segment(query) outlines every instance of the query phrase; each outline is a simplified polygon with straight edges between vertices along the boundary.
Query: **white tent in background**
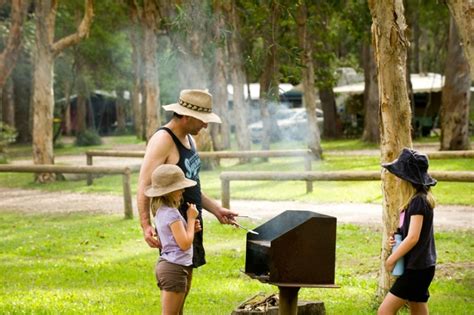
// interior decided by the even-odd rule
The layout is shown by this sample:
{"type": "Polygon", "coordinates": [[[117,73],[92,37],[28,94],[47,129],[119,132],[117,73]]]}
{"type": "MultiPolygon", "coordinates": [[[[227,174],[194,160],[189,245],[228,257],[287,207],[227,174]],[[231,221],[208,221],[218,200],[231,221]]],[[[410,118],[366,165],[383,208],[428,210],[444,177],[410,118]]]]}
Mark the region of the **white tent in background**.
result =
{"type": "MultiPolygon", "coordinates": [[[[415,93],[421,93],[440,92],[444,84],[444,78],[441,74],[433,73],[426,73],[424,74],[411,74],[410,78],[414,94],[415,93]]],[[[363,94],[364,92],[365,82],[362,82],[357,83],[335,87],[333,90],[335,93],[344,94],[354,95],[363,94]]]]}
{"type": "MultiPolygon", "coordinates": [[[[250,99],[253,100],[258,100],[260,95],[260,84],[258,83],[251,83],[250,85],[244,84],[244,95],[245,99],[249,99],[249,98],[248,94],[250,89],[250,99]]],[[[293,85],[284,83],[285,84],[279,84],[279,93],[280,95],[292,89],[293,89],[293,85]]],[[[234,92],[233,85],[229,84],[227,85],[228,99],[229,101],[233,101],[233,96],[234,92]]]]}

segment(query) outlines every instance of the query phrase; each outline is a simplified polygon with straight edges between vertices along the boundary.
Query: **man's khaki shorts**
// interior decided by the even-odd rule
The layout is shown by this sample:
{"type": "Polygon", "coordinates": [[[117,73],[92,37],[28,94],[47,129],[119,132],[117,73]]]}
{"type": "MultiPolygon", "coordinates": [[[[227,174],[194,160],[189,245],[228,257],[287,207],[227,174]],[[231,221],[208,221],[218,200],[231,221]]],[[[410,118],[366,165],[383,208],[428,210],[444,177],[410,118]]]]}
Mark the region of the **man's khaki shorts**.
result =
{"type": "Polygon", "coordinates": [[[160,259],[156,265],[155,272],[158,287],[162,290],[166,291],[175,292],[187,292],[191,286],[192,276],[192,266],[184,266],[168,262],[160,259]]]}

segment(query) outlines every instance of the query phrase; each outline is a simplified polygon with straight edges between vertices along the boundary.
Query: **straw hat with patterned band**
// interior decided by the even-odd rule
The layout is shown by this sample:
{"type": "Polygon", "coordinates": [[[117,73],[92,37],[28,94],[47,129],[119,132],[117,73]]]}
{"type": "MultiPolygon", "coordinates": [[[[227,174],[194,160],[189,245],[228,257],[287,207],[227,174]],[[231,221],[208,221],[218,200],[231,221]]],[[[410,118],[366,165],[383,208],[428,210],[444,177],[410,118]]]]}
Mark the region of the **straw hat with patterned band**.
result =
{"type": "Polygon", "coordinates": [[[436,185],[437,181],[428,174],[428,170],[429,164],[427,156],[415,150],[407,148],[404,148],[397,159],[389,163],[383,163],[382,167],[386,168],[389,172],[395,175],[400,178],[408,181],[412,183],[417,185],[428,186],[432,186],[436,185]]]}
{"type": "Polygon", "coordinates": [[[195,186],[197,183],[196,181],[185,178],[183,171],[176,165],[170,164],[164,164],[157,167],[153,172],[151,177],[152,181],[152,185],[147,187],[144,194],[148,197],[156,197],[165,195],[171,192],[189,187],[195,186]]]}
{"type": "Polygon", "coordinates": [[[178,102],[173,104],[165,105],[162,107],[167,111],[172,111],[180,115],[190,116],[200,120],[205,123],[209,123],[212,122],[217,123],[221,123],[219,116],[212,112],[212,95],[206,91],[202,90],[193,89],[191,90],[182,90],[179,98],[178,102]]]}

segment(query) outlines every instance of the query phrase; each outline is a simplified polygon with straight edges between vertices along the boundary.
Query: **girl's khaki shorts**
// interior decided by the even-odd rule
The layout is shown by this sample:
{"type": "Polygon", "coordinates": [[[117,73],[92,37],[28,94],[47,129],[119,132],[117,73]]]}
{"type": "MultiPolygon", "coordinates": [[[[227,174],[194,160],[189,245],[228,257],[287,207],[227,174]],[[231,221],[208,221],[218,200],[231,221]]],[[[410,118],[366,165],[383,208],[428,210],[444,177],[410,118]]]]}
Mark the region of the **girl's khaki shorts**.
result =
{"type": "Polygon", "coordinates": [[[175,292],[187,292],[191,286],[192,274],[193,266],[184,266],[172,263],[165,260],[160,260],[156,263],[155,273],[157,281],[157,284],[160,290],[175,292]]]}

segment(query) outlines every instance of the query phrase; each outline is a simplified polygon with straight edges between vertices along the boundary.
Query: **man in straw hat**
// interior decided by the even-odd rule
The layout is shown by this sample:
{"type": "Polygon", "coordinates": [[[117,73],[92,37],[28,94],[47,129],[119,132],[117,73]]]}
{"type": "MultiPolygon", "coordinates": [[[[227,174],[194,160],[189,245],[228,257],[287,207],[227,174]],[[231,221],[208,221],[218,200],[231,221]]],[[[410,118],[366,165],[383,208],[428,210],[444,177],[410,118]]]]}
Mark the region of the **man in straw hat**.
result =
{"type": "MultiPolygon", "coordinates": [[[[182,90],[177,103],[163,106],[165,110],[173,112],[173,117],[167,124],[160,128],[149,140],[140,172],[138,184],[137,199],[140,221],[145,240],[150,247],[157,248],[162,247],[156,236],[155,230],[150,222],[150,199],[144,195],[146,187],[151,184],[151,174],[156,167],[163,164],[174,164],[181,168],[187,178],[196,181],[197,185],[186,189],[183,195],[183,201],[179,209],[186,220],[186,206],[187,202],[195,204],[199,212],[198,219],[202,226],[202,209],[205,209],[215,215],[222,224],[232,224],[237,213],[224,208],[201,192],[199,174],[201,162],[196,150],[195,143],[191,135],[197,135],[201,129],[206,128],[209,122],[221,123],[220,118],[212,112],[212,95],[202,90],[182,90]]],[[[195,235],[193,246],[193,266],[197,267],[205,264],[205,255],[202,240],[202,230],[195,235]]]]}

